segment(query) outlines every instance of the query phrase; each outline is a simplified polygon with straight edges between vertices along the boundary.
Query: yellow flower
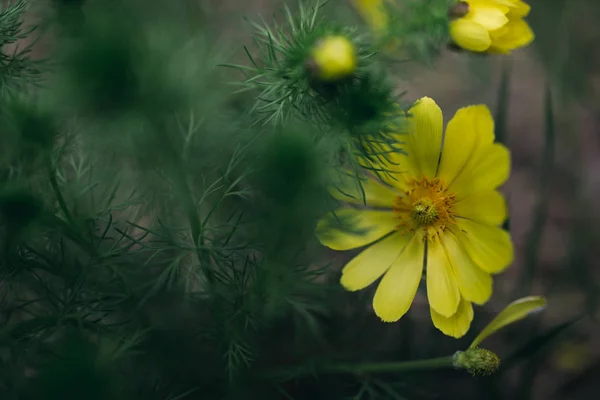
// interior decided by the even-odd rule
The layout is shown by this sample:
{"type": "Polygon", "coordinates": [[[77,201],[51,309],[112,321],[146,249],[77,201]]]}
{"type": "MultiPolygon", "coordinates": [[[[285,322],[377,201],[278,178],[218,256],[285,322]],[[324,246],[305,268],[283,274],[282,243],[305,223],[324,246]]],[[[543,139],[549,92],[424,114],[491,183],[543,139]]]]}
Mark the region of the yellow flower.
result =
{"type": "Polygon", "coordinates": [[[388,15],[385,8],[385,0],[352,0],[353,5],[357,11],[374,32],[381,33],[387,29],[389,21],[388,15]]]}
{"type": "Polygon", "coordinates": [[[455,44],[464,49],[475,52],[509,53],[513,50],[530,44],[534,39],[534,35],[530,27],[524,19],[529,13],[531,7],[521,0],[467,0],[459,2],[450,10],[450,14],[459,17],[450,22],[450,34],[455,44]]]}
{"type": "Polygon", "coordinates": [[[566,341],[558,345],[552,356],[552,363],[555,368],[561,371],[570,372],[581,370],[589,363],[592,352],[589,344],[584,342],[566,341]]]}
{"type": "Polygon", "coordinates": [[[396,152],[388,156],[395,166],[385,183],[370,179],[363,183],[365,205],[376,209],[358,208],[363,202],[362,192],[350,179],[332,192],[333,196],[355,206],[342,208],[323,217],[317,225],[317,235],[322,244],[336,250],[349,250],[372,244],[350,261],[343,270],[341,283],[347,290],[354,291],[366,288],[382,276],[373,300],[374,311],[384,322],[398,321],[410,308],[425,269],[428,301],[433,324],[446,335],[460,338],[467,332],[473,317],[472,303],[481,304],[487,302],[492,292],[492,274],[502,272],[513,260],[513,248],[509,234],[500,228],[507,215],[505,200],[496,189],[508,179],[510,167],[509,151],[503,146],[494,142],[494,123],[488,107],[480,105],[460,109],[448,124],[444,136],[442,111],[431,98],[422,98],[410,110],[410,134],[401,136],[408,156],[396,152]],[[344,228],[339,221],[349,223],[344,228]]]}
{"type": "Polygon", "coordinates": [[[381,49],[385,54],[398,56],[402,56],[401,41],[396,37],[389,37],[390,15],[388,6],[385,4],[391,2],[388,0],[350,0],[357,12],[370,28],[375,36],[380,40],[381,49]]]}
{"type": "Polygon", "coordinates": [[[356,52],[353,44],[345,36],[330,36],[321,39],[312,50],[311,69],[317,79],[330,82],[346,78],[354,72],[357,62],[356,52]]]}

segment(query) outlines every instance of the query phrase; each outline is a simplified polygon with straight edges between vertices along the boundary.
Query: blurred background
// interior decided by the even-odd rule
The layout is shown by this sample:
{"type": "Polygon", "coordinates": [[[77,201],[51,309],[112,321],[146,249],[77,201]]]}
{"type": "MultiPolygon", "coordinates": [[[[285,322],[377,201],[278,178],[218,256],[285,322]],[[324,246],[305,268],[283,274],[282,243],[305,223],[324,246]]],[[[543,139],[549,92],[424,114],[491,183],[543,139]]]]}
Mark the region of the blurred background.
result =
{"type": "MultiPolygon", "coordinates": [[[[600,130],[600,2],[593,0],[528,0],[533,10],[528,18],[536,35],[534,44],[507,57],[470,56],[446,50],[429,66],[408,63],[390,65],[406,100],[411,101],[426,95],[435,99],[442,109],[447,122],[458,108],[476,103],[486,103],[499,118],[496,129],[512,152],[512,175],[503,190],[509,200],[511,232],[516,246],[516,261],[507,271],[496,278],[493,299],[483,308],[477,308],[471,333],[459,343],[465,345],[498,312],[510,301],[525,295],[547,295],[549,307],[539,316],[523,322],[489,339],[488,347],[514,365],[499,378],[472,378],[463,373],[452,371],[396,377],[399,386],[387,390],[384,384],[373,383],[379,398],[400,399],[593,399],[600,393],[600,338],[598,334],[600,267],[600,230],[600,130]]],[[[261,14],[268,22],[283,2],[275,0],[168,0],[150,3],[137,1],[141,14],[149,7],[161,8],[192,32],[207,29],[212,32],[210,47],[219,51],[231,62],[248,64],[242,45],[251,43],[252,26],[243,18],[255,19],[261,14]]],[[[426,299],[420,293],[407,317],[394,325],[382,324],[367,311],[349,331],[337,335],[341,346],[367,348],[381,359],[415,359],[443,354],[457,349],[457,341],[440,334],[431,327],[426,299]]],[[[309,380],[294,383],[279,398],[309,399],[326,398],[314,387],[328,383],[309,380]]],[[[349,24],[361,23],[346,0],[331,0],[328,12],[349,24]]],[[[51,35],[45,35],[33,47],[34,56],[43,58],[55,51],[51,35]]],[[[52,4],[40,0],[27,12],[26,24],[35,24],[52,4]]],[[[323,259],[332,259],[338,271],[350,255],[323,251],[323,259]]],[[[360,298],[363,304],[369,304],[370,293],[344,295],[348,308],[360,298]]],[[[230,79],[240,79],[235,72],[228,73],[230,79]]]]}

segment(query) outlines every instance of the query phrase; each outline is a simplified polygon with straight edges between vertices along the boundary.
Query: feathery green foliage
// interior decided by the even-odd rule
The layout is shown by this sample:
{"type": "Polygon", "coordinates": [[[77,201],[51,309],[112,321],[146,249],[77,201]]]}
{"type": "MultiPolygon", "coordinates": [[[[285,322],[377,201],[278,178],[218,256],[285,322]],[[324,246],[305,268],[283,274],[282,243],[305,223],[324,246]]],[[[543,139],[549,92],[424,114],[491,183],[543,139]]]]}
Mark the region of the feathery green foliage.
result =
{"type": "Polygon", "coordinates": [[[14,2],[10,2],[0,5],[0,98],[5,98],[7,94],[25,90],[32,85],[39,81],[41,72],[40,67],[40,61],[32,58],[31,53],[35,42],[32,38],[35,30],[35,26],[25,27],[23,18],[27,8],[27,2],[24,0],[19,0],[14,2]],[[24,45],[20,42],[25,39],[30,40],[29,44],[24,45]]]}
{"type": "MultiPolygon", "coordinates": [[[[448,44],[447,0],[412,0],[393,9],[388,37],[377,38],[364,26],[352,26],[334,11],[346,5],[318,0],[283,5],[280,14],[248,24],[252,31],[239,50],[245,64],[235,64],[224,52],[233,46],[201,23],[212,19],[211,8],[193,2],[52,0],[50,12],[30,13],[33,2],[18,0],[0,4],[0,273],[0,399],[176,400],[195,399],[423,399],[441,393],[464,393],[451,385],[476,387],[469,375],[450,370],[437,375],[435,369],[452,367],[452,354],[469,343],[442,338],[421,328],[419,314],[402,320],[410,329],[376,321],[371,310],[372,293],[346,293],[340,285],[336,264],[314,237],[317,220],[339,205],[332,197],[364,197],[363,183],[369,174],[392,180],[386,165],[392,152],[400,154],[411,116],[396,78],[405,78],[403,66],[391,68],[383,43],[403,42],[406,58],[421,65],[435,61],[448,44]],[[331,35],[346,37],[356,49],[357,65],[353,73],[338,82],[322,82],[312,74],[312,51],[319,41],[331,35]],[[30,22],[41,25],[50,64],[34,58],[37,31],[30,22]],[[192,29],[183,20],[201,25],[192,29]]],[[[510,95],[504,81],[498,115],[505,117],[510,95]]],[[[509,358],[511,365],[532,354],[529,344],[509,358]]],[[[554,138],[545,147],[543,170],[549,169],[554,138]]],[[[538,261],[538,239],[527,254],[538,261]]],[[[550,331],[552,338],[570,327],[570,323],[550,331]]],[[[502,120],[503,134],[510,124],[502,120]]]]}

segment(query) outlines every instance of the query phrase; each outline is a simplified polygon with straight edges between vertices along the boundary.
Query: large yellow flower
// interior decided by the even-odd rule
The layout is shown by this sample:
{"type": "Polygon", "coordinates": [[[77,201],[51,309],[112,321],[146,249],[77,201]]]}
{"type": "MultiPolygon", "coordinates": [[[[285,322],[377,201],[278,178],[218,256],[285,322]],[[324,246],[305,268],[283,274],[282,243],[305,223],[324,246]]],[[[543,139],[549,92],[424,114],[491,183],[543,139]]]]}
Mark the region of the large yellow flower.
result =
{"type": "Polygon", "coordinates": [[[529,14],[530,6],[521,0],[465,0],[457,3],[452,10],[458,17],[450,22],[450,34],[455,44],[469,51],[478,52],[508,53],[513,50],[530,44],[534,39],[534,35],[530,27],[523,18],[529,14]]]}
{"type": "Polygon", "coordinates": [[[446,335],[460,338],[467,332],[473,317],[472,303],[484,304],[492,293],[492,274],[502,272],[513,260],[513,249],[509,234],[500,228],[507,215],[505,201],[497,189],[508,178],[510,167],[509,151],[502,145],[494,143],[494,123],[488,108],[482,105],[461,108],[448,124],[444,136],[442,111],[431,98],[421,98],[410,110],[410,134],[398,137],[406,139],[403,147],[408,155],[393,153],[389,158],[394,167],[391,176],[386,176],[384,183],[371,178],[363,183],[364,197],[350,178],[331,194],[349,204],[322,218],[317,225],[317,235],[321,243],[335,250],[348,250],[370,245],[343,268],[341,283],[347,290],[354,291],[366,288],[381,277],[373,302],[374,311],[384,322],[398,321],[410,308],[425,269],[427,293],[433,324],[446,335]]]}

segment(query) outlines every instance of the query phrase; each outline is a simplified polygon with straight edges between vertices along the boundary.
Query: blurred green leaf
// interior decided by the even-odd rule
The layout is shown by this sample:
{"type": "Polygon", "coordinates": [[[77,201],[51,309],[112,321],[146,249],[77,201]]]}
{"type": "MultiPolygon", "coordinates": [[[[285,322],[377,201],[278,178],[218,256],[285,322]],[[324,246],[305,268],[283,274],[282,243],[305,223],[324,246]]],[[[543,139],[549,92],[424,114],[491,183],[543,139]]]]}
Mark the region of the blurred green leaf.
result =
{"type": "Polygon", "coordinates": [[[508,356],[502,360],[501,371],[505,372],[509,370],[519,363],[530,359],[535,356],[541,351],[546,351],[553,340],[565,331],[570,328],[583,318],[585,314],[582,314],[575,317],[555,326],[548,331],[538,334],[508,356]]]}
{"type": "Polygon", "coordinates": [[[598,385],[598,376],[600,376],[600,360],[599,360],[575,375],[575,376],[569,379],[556,390],[553,396],[554,399],[579,398],[575,396],[587,397],[585,393],[589,393],[597,389],[598,385]]]}
{"type": "Polygon", "coordinates": [[[531,227],[525,243],[525,254],[524,267],[522,272],[515,287],[516,297],[530,293],[536,273],[539,267],[539,261],[543,235],[547,222],[549,205],[551,194],[550,190],[555,169],[554,165],[556,141],[555,122],[555,116],[553,106],[553,98],[550,83],[546,83],[544,101],[545,123],[544,145],[541,154],[541,159],[539,169],[539,183],[536,192],[537,199],[535,204],[531,221],[531,227]]]}
{"type": "Polygon", "coordinates": [[[494,121],[495,121],[495,138],[498,143],[507,144],[508,140],[508,122],[509,114],[508,116],[510,97],[510,88],[512,69],[512,60],[507,58],[502,63],[502,67],[501,78],[498,90],[497,99],[497,104],[494,121]]]}

